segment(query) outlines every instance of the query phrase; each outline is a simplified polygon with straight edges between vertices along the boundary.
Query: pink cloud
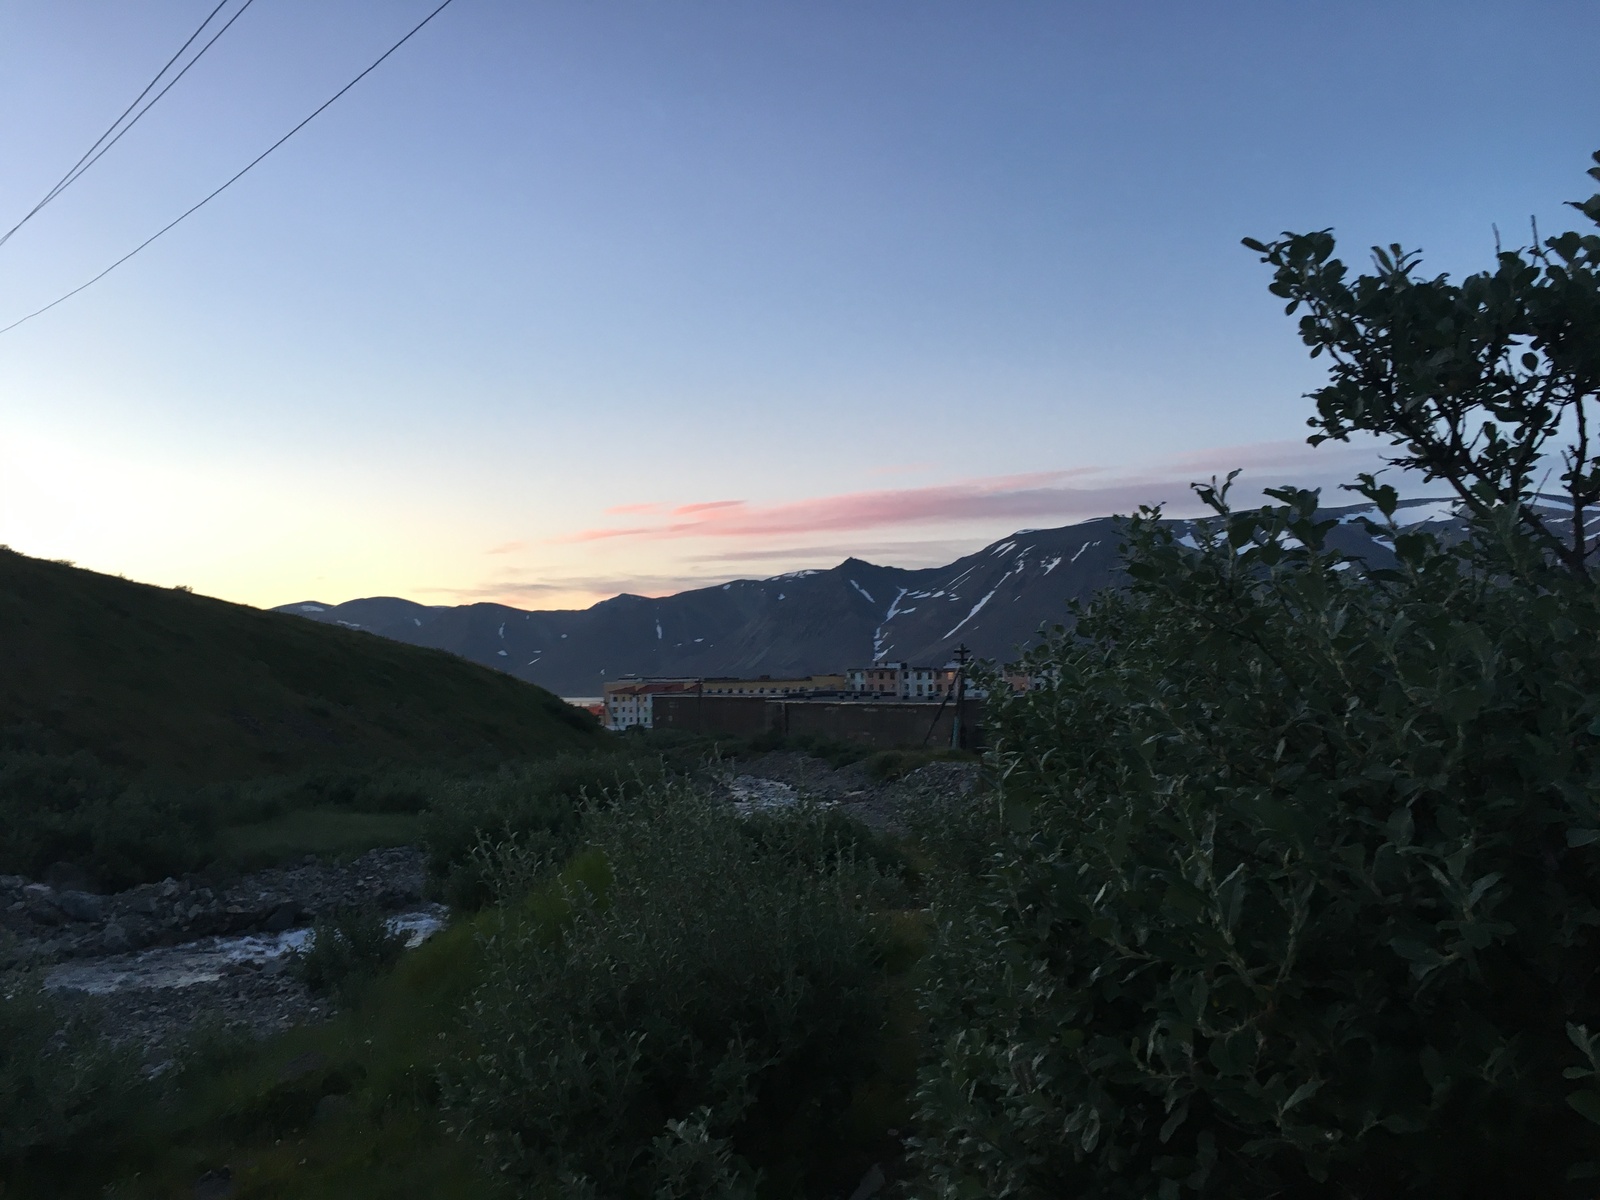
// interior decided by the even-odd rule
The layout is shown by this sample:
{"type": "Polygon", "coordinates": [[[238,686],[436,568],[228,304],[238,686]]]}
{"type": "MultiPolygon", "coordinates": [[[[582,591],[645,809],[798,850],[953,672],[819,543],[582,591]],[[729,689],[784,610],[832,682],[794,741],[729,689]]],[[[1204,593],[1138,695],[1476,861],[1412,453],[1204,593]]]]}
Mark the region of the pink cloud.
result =
{"type": "Polygon", "coordinates": [[[522,541],[509,541],[490,548],[484,552],[490,555],[501,555],[514,553],[526,549],[527,544],[522,541]]]}
{"type": "Polygon", "coordinates": [[[696,514],[729,509],[746,507],[747,502],[742,500],[723,500],[719,501],[697,503],[679,506],[672,510],[672,516],[688,516],[696,514]]]}
{"type": "Polygon", "coordinates": [[[589,528],[551,540],[562,544],[619,539],[665,540],[691,538],[764,539],[945,523],[1046,520],[1064,523],[1162,503],[1186,510],[1195,507],[1188,483],[1239,467],[1249,468],[1257,484],[1333,474],[1346,480],[1365,465],[1376,465],[1376,446],[1331,446],[1317,452],[1301,441],[1276,441],[1190,452],[1153,464],[1141,471],[1114,474],[1105,468],[1089,467],[974,479],[916,488],[874,489],[768,505],[727,500],[675,506],[658,524],[589,528]]]}
{"type": "Polygon", "coordinates": [[[658,503],[652,502],[615,506],[603,510],[605,515],[643,515],[659,511],[663,506],[658,503]]]}

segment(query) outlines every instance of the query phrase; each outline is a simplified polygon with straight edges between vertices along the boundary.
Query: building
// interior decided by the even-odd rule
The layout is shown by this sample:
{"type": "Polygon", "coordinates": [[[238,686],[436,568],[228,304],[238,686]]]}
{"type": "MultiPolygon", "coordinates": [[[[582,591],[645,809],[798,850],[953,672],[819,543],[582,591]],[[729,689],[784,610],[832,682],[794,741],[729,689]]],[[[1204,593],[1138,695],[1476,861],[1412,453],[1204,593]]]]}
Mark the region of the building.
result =
{"type": "Polygon", "coordinates": [[[798,677],[776,678],[764,675],[755,678],[709,677],[700,682],[700,691],[706,695],[792,696],[845,691],[847,683],[846,675],[842,673],[798,677]]]}
{"type": "Polygon", "coordinates": [[[847,673],[847,691],[872,698],[917,700],[940,699],[953,694],[958,671],[955,666],[921,667],[900,663],[881,663],[868,667],[851,669],[847,673]]]}
{"type": "Polygon", "coordinates": [[[709,678],[653,678],[625,677],[605,684],[601,720],[607,728],[620,731],[635,727],[654,728],[653,697],[662,694],[690,693],[721,696],[747,696],[769,698],[797,697],[842,692],[846,686],[846,676],[841,674],[778,678],[763,676],[752,678],[721,677],[709,678]]]}
{"type": "Polygon", "coordinates": [[[652,699],[654,695],[692,690],[701,681],[692,678],[658,679],[624,678],[604,684],[603,714],[602,720],[606,728],[618,731],[636,727],[648,729],[653,727],[652,699]]]}
{"type": "Polygon", "coordinates": [[[711,695],[684,692],[653,695],[653,728],[721,738],[750,738],[775,735],[783,738],[812,737],[849,742],[874,749],[960,747],[974,750],[983,744],[984,702],[970,697],[958,704],[884,698],[814,695],[783,697],[752,695],[711,695]]]}

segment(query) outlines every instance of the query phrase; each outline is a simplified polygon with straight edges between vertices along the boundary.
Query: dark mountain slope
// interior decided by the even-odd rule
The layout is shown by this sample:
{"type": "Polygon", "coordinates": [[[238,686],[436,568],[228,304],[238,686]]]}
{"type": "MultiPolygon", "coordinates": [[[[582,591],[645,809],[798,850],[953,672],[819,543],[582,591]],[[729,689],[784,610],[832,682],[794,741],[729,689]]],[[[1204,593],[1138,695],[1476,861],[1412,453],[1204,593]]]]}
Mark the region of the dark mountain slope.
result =
{"type": "Polygon", "coordinates": [[[25,731],[60,751],[88,750],[110,765],[194,780],[237,778],[318,763],[538,755],[590,745],[602,736],[590,720],[547,692],[453,656],[183,592],[158,588],[0,550],[0,731],[25,731]]]}
{"type": "MultiPolygon", "coordinates": [[[[445,649],[568,695],[597,695],[604,681],[624,675],[789,675],[836,671],[880,660],[942,665],[962,641],[983,658],[1009,660],[1045,626],[1063,620],[1070,600],[1085,599],[1118,579],[1119,539],[1115,518],[1104,518],[1055,529],[1022,531],[946,566],[917,570],[880,566],[852,558],[830,569],[736,582],[655,599],[623,594],[584,610],[530,612],[493,604],[429,607],[394,598],[361,599],[335,606],[310,602],[280,608],[320,621],[341,623],[411,643],[445,649]]],[[[1347,519],[1335,533],[1336,544],[1369,555],[1386,556],[1350,519],[1371,509],[1355,506],[1327,511],[1347,519]]],[[[1402,520],[1427,520],[1448,515],[1438,501],[1412,501],[1402,511],[1402,520]]]]}

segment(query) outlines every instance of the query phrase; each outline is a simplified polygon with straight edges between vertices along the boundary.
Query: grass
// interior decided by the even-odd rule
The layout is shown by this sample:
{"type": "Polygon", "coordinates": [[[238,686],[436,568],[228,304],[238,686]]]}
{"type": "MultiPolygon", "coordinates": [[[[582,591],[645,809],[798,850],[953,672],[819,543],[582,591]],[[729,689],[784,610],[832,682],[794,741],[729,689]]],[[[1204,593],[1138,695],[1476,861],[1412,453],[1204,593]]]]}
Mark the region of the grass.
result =
{"type": "Polygon", "coordinates": [[[418,813],[370,813],[321,808],[295,810],[268,820],[224,830],[218,837],[219,858],[239,870],[252,870],[309,855],[333,858],[350,858],[372,848],[417,844],[424,818],[418,813]]]}
{"type": "Polygon", "coordinates": [[[456,925],[405,956],[359,1007],[323,1024],[303,1026],[262,1042],[214,1046],[209,1059],[183,1067],[165,1106],[148,1114],[141,1149],[108,1162],[54,1168],[34,1178],[14,1180],[7,1196],[103,1195],[138,1200],[189,1195],[199,1177],[226,1167],[232,1174],[235,1200],[278,1198],[478,1198],[496,1195],[494,1182],[480,1172],[471,1153],[444,1129],[437,1115],[435,1076],[439,1064],[469,1051],[458,1031],[457,1013],[479,977],[478,935],[494,915],[456,925]]]}
{"type": "Polygon", "coordinates": [[[244,779],[327,764],[452,762],[536,757],[600,746],[605,736],[593,719],[540,688],[441,651],[413,647],[356,631],[101,574],[0,549],[0,726],[39,728],[58,749],[88,752],[118,772],[197,783],[244,779]]]}

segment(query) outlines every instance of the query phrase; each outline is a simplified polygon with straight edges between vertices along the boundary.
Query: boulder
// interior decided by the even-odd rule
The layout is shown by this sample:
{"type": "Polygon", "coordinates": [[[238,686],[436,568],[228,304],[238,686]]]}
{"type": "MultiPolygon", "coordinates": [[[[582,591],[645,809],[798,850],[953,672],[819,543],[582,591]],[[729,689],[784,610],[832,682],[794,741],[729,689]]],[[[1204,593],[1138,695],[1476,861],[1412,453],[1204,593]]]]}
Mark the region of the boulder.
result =
{"type": "Polygon", "coordinates": [[[55,894],[53,902],[60,911],[72,920],[82,922],[96,922],[102,920],[105,914],[105,903],[102,898],[83,891],[63,891],[55,894]]]}
{"type": "Polygon", "coordinates": [[[41,925],[54,926],[64,924],[67,916],[56,906],[56,896],[53,890],[44,885],[35,883],[26,885],[23,889],[23,904],[26,915],[33,921],[41,925]]]}
{"type": "Polygon", "coordinates": [[[267,933],[279,933],[284,932],[294,927],[299,917],[299,910],[297,905],[291,902],[287,902],[277,906],[262,923],[261,928],[267,933]]]}

